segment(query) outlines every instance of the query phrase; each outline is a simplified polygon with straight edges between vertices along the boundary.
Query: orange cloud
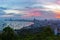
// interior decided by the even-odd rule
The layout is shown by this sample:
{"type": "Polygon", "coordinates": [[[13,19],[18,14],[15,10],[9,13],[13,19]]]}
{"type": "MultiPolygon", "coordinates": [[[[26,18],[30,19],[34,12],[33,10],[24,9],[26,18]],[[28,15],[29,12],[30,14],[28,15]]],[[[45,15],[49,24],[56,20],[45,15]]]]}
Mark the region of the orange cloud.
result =
{"type": "Polygon", "coordinates": [[[55,16],[56,18],[60,18],[60,10],[54,10],[55,16]]]}
{"type": "Polygon", "coordinates": [[[60,14],[58,14],[54,17],[59,18],[60,18],[60,14]]]}
{"type": "Polygon", "coordinates": [[[52,11],[56,14],[60,14],[60,10],[54,10],[52,11]]]}
{"type": "Polygon", "coordinates": [[[60,18],[60,10],[53,10],[54,14],[55,12],[55,17],[58,18],[60,18]]]}

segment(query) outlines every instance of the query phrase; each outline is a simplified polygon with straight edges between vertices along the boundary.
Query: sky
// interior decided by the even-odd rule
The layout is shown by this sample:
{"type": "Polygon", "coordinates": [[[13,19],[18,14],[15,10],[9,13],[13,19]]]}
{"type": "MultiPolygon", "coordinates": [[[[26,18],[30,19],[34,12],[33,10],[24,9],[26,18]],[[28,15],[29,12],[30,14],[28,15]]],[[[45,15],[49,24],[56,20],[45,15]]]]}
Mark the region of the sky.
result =
{"type": "Polygon", "coordinates": [[[17,17],[22,18],[33,18],[34,17],[40,19],[38,18],[49,19],[54,19],[55,18],[60,19],[60,0],[0,0],[0,17],[15,17],[19,18],[17,17]]]}

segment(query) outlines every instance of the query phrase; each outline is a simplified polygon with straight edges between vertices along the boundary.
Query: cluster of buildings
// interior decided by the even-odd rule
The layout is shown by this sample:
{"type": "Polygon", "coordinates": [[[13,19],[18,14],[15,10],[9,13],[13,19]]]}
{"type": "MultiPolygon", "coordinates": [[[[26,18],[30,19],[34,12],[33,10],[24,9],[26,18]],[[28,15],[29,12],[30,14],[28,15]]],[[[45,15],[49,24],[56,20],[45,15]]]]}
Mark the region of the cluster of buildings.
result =
{"type": "Polygon", "coordinates": [[[44,20],[38,20],[34,19],[33,21],[34,23],[34,27],[41,27],[48,26],[49,25],[54,32],[55,35],[59,35],[60,33],[60,20],[46,20],[48,19],[44,20]]]}
{"type": "MultiPolygon", "coordinates": [[[[49,25],[54,32],[55,35],[57,35],[60,34],[60,20],[47,20],[46,18],[45,20],[37,20],[37,19],[34,19],[32,22],[35,23],[30,26],[30,25],[24,28],[37,28],[37,27],[43,27],[49,25]],[[33,27],[32,26],[33,26],[33,27]]],[[[7,24],[6,23],[3,23],[1,22],[0,26],[6,26],[7,24]]],[[[28,20],[29,22],[31,22],[31,20],[28,20]]],[[[13,25],[15,24],[15,21],[14,24],[13,23],[11,23],[13,25]]],[[[0,27],[0,29],[4,27],[0,27]]],[[[27,20],[24,20],[24,21],[27,21],[27,20]]],[[[19,25],[21,25],[19,24],[19,25]]],[[[20,21],[20,20],[19,20],[20,21]]],[[[18,25],[17,25],[18,26],[18,25]]],[[[19,27],[18,28],[19,28],[19,27]]]]}

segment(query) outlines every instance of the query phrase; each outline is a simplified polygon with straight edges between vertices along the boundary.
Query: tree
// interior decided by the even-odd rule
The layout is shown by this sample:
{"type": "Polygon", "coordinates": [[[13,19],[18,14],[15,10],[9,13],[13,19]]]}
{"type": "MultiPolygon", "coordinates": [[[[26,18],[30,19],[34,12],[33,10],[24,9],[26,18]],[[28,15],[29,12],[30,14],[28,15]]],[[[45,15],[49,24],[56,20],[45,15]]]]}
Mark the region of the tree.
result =
{"type": "Polygon", "coordinates": [[[1,32],[0,34],[0,40],[3,40],[1,39],[2,37],[1,32]]]}
{"type": "Polygon", "coordinates": [[[8,26],[9,27],[5,27],[3,30],[2,35],[2,40],[17,40],[16,37],[17,39],[15,32],[14,34],[14,30],[8,26]]]}

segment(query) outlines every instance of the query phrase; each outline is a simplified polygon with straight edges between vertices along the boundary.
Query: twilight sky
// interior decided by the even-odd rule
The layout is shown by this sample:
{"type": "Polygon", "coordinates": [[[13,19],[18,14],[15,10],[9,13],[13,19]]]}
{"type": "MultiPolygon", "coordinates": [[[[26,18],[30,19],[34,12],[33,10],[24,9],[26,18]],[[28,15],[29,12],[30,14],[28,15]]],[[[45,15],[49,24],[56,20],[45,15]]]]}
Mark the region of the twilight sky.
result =
{"type": "Polygon", "coordinates": [[[0,17],[14,17],[27,18],[31,18],[29,17],[33,18],[31,17],[42,18],[50,18],[48,19],[54,18],[58,18],[59,20],[60,16],[60,0],[0,0],[0,17]]]}

